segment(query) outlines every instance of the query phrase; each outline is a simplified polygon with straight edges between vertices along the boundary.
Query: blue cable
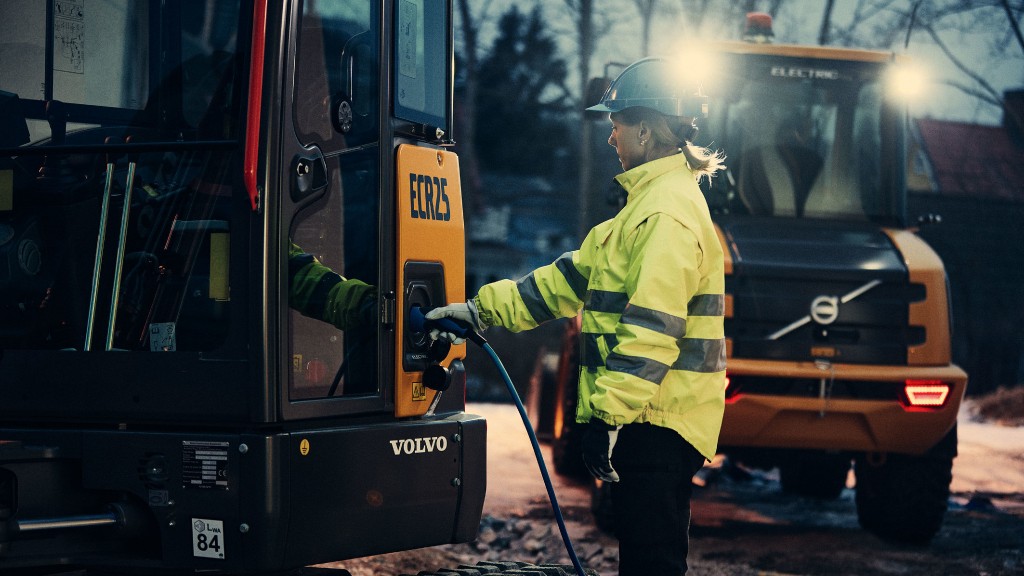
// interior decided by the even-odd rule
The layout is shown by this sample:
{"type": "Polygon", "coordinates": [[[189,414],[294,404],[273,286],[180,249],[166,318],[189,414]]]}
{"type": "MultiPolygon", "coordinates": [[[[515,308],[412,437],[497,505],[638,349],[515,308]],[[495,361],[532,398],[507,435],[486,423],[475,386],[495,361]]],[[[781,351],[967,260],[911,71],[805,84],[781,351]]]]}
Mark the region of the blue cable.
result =
{"type": "Polygon", "coordinates": [[[467,326],[448,318],[427,321],[419,306],[411,306],[410,311],[410,329],[417,332],[424,332],[434,328],[455,334],[460,337],[473,341],[486,351],[501,374],[510,395],[515,403],[530,440],[547,492],[563,542],[578,576],[587,576],[576,554],[567,531],[562,513],[533,427],[528,417],[524,406],[506,370],[497,355],[483,336],[467,326]]]}
{"type": "Polygon", "coordinates": [[[544,481],[550,503],[556,519],[563,542],[578,576],[587,576],[576,554],[567,531],[548,471],[546,467],[536,435],[527,415],[523,404],[508,374],[497,355],[485,340],[481,346],[488,354],[501,374],[511,397],[514,401],[529,436],[538,465],[544,481]]]}

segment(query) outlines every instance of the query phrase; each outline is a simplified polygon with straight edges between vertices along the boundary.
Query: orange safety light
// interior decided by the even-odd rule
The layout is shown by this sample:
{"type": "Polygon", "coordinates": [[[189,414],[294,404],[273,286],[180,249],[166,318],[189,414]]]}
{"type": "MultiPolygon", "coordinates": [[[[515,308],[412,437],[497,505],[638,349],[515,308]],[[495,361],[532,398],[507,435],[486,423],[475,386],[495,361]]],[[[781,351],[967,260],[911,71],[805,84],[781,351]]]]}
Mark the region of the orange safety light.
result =
{"type": "Polygon", "coordinates": [[[939,407],[944,405],[950,391],[950,385],[944,382],[935,380],[906,380],[904,390],[908,404],[912,407],[939,407]]]}

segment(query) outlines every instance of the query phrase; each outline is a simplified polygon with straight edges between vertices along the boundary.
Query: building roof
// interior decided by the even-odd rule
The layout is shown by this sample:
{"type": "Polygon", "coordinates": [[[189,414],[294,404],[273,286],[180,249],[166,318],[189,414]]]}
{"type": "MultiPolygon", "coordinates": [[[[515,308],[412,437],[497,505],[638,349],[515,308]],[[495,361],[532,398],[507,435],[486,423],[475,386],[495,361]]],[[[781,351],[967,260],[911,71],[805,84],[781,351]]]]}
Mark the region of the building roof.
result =
{"type": "Polygon", "coordinates": [[[930,119],[916,119],[916,125],[921,145],[929,163],[933,188],[936,193],[944,195],[959,195],[1018,201],[1024,201],[1024,147],[1014,141],[1005,127],[980,125],[930,119]]]}

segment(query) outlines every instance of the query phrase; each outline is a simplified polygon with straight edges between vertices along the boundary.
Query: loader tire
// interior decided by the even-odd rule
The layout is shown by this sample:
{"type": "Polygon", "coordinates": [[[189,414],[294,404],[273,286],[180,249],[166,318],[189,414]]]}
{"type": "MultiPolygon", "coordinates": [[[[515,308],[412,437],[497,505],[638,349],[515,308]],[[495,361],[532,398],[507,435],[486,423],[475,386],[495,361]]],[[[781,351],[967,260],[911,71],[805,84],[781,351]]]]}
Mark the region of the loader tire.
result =
{"type": "Polygon", "coordinates": [[[592,478],[591,509],[592,515],[596,526],[602,531],[608,534],[615,535],[615,526],[614,513],[611,494],[611,484],[592,478]]]}
{"type": "Polygon", "coordinates": [[[585,480],[591,477],[582,459],[582,430],[574,421],[564,423],[559,435],[553,438],[551,443],[554,468],[557,473],[563,476],[579,480],[585,480]]]}
{"type": "MultiPolygon", "coordinates": [[[[913,545],[927,545],[941,526],[948,504],[952,474],[952,464],[956,448],[951,451],[945,449],[933,450],[921,456],[889,454],[879,463],[868,457],[858,457],[856,464],[856,504],[859,523],[865,529],[886,540],[913,545]]],[[[955,446],[956,427],[950,432],[955,446]]],[[[949,436],[938,447],[949,442],[949,436]]]]}
{"type": "Polygon", "coordinates": [[[779,464],[781,485],[784,492],[822,500],[833,500],[839,497],[845,487],[852,459],[848,454],[813,451],[794,451],[786,455],[779,464]]]}

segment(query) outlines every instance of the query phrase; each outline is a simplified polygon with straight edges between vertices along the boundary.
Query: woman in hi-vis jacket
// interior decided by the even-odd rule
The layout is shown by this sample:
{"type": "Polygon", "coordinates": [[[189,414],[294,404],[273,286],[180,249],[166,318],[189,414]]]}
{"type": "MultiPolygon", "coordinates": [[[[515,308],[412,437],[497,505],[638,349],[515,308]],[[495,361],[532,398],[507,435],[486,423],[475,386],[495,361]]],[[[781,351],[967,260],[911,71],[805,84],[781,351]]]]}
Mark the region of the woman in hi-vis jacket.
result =
{"type": "MultiPolygon", "coordinates": [[[[625,204],[615,217],[592,228],[580,248],[516,281],[503,280],[483,286],[472,300],[431,310],[426,318],[449,317],[469,323],[479,330],[495,325],[514,331],[528,330],[548,320],[581,315],[581,372],[576,420],[585,424],[583,458],[594,477],[613,483],[611,496],[619,553],[619,576],[677,576],[686,572],[692,477],[715,453],[724,409],[725,369],[723,251],[697,180],[720,169],[723,156],[692,145],[695,117],[707,112],[704,98],[676,82],[670,63],[661,59],[643,59],[626,68],[612,83],[599,104],[588,109],[609,113],[613,128],[607,142],[615,148],[624,171],[615,178],[628,195],[625,204]]],[[[456,335],[441,332],[433,335],[458,341],[456,335]]]]}

